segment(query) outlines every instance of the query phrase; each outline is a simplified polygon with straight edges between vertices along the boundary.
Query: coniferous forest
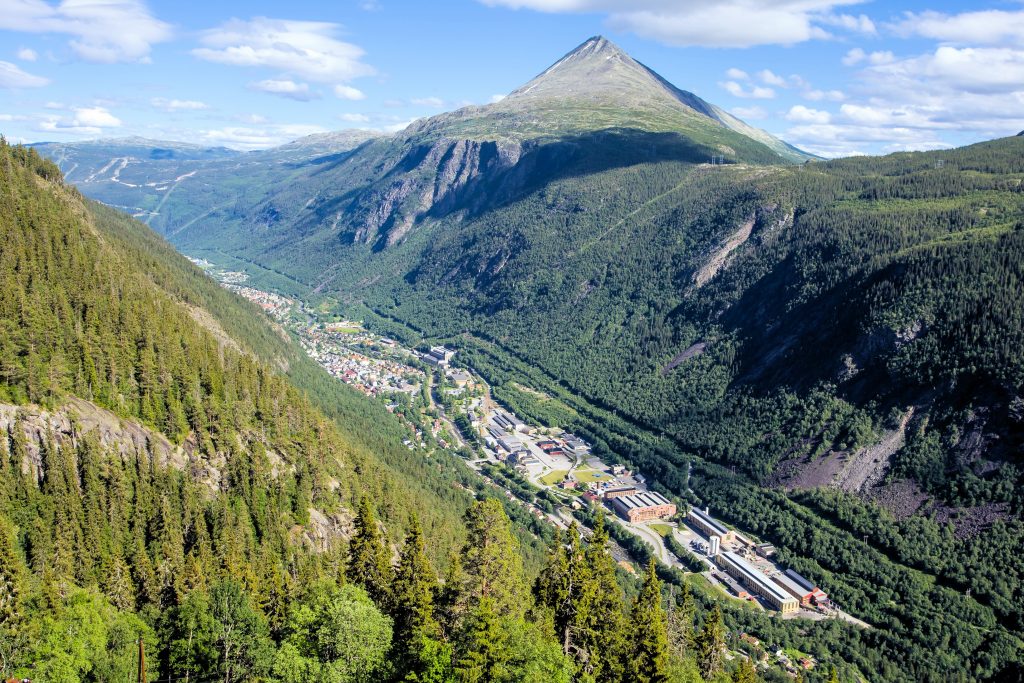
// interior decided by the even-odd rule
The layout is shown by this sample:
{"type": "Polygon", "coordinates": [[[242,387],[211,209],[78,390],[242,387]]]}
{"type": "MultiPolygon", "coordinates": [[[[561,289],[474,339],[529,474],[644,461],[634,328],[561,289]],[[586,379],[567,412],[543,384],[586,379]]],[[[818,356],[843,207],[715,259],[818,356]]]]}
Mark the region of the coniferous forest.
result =
{"type": "Polygon", "coordinates": [[[639,580],[624,580],[606,549],[608,538],[600,519],[585,544],[576,529],[552,538],[541,567],[526,568],[518,539],[501,504],[493,498],[440,500],[444,488],[409,499],[401,466],[371,460],[370,448],[393,437],[387,433],[354,436],[343,409],[333,421],[292,384],[314,385],[317,379],[287,379],[288,351],[245,306],[216,290],[189,290],[190,267],[137,224],[82,199],[53,165],[30,150],[0,144],[0,215],[3,219],[1,396],[5,429],[0,444],[0,666],[5,674],[45,681],[134,681],[141,641],[151,680],[236,681],[684,681],[729,674],[720,658],[721,613],[707,613],[702,626],[688,590],[673,594],[669,611],[653,563],[639,580]],[[453,520],[430,511],[444,504],[453,520]],[[420,517],[425,511],[433,530],[428,536],[420,517]]]}

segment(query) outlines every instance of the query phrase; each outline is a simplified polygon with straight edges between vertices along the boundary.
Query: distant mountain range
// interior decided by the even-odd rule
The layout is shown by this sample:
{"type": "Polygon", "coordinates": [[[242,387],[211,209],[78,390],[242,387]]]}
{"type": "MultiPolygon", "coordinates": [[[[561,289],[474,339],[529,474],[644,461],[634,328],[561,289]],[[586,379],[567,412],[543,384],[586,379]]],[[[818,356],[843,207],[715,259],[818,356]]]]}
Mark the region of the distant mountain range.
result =
{"type": "Polygon", "coordinates": [[[364,221],[348,227],[353,239],[393,244],[425,217],[481,204],[480,193],[514,196],[555,166],[603,163],[612,147],[618,164],[658,158],[679,158],[698,163],[710,162],[771,164],[806,161],[809,155],[746,123],[691,93],[679,89],[605,39],[594,36],[498,103],[469,107],[422,120],[393,136],[355,130],[313,135],[267,151],[242,153],[227,149],[133,138],[74,143],[39,143],[34,147],[57,162],[67,177],[92,197],[130,212],[169,236],[195,226],[207,233],[209,222],[235,209],[236,202],[254,202],[281,189],[280,176],[265,177],[274,168],[301,185],[326,183],[352,199],[364,221]],[[344,165],[340,163],[358,147],[371,141],[344,165]]]}

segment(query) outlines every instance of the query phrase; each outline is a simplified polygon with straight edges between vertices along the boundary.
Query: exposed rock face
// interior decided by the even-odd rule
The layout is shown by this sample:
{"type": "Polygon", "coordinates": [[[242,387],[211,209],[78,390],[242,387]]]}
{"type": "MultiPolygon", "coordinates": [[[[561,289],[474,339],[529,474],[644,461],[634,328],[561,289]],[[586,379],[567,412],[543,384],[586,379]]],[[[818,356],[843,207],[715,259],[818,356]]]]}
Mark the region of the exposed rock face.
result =
{"type": "MultiPolygon", "coordinates": [[[[61,408],[51,411],[35,406],[17,406],[0,403],[0,432],[6,433],[10,430],[21,429],[25,436],[28,459],[21,464],[24,471],[33,473],[38,480],[41,476],[41,446],[50,440],[61,446],[75,447],[84,434],[92,434],[105,450],[117,453],[125,460],[143,457],[161,466],[168,466],[181,470],[188,468],[194,452],[193,445],[176,446],[162,435],[132,421],[123,420],[111,412],[81,399],[72,398],[61,408]]],[[[220,474],[218,468],[209,468],[201,478],[213,487],[219,485],[220,474]]]]}
{"type": "MultiPolygon", "coordinates": [[[[22,464],[23,471],[41,480],[42,457],[41,452],[44,444],[50,441],[61,447],[73,448],[87,435],[93,437],[106,452],[116,454],[126,461],[142,458],[160,467],[168,467],[188,472],[191,477],[214,490],[220,490],[226,483],[223,477],[226,461],[224,453],[203,454],[193,438],[189,438],[181,445],[174,444],[162,434],[137,422],[121,418],[112,412],[87,401],[72,397],[53,411],[37,406],[18,406],[0,403],[0,434],[5,435],[20,428],[25,437],[27,458],[22,464]]],[[[271,475],[276,476],[292,467],[277,453],[267,449],[266,454],[271,466],[271,475]]]]}

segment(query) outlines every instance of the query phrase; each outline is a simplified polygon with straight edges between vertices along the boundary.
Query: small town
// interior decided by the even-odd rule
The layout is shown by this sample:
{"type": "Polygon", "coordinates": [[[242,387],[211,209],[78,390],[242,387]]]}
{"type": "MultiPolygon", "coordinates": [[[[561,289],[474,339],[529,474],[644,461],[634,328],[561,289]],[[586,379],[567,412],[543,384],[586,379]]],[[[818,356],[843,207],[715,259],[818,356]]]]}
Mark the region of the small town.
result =
{"type": "MultiPolygon", "coordinates": [[[[434,447],[457,450],[476,471],[532,515],[566,530],[581,511],[601,508],[615,525],[645,544],[661,564],[689,572],[699,566],[701,576],[725,595],[787,618],[839,618],[867,627],[830,600],[825,589],[773,560],[774,548],[718,520],[709,509],[689,506],[649,487],[643,474],[621,463],[608,463],[594,455],[587,441],[568,431],[531,425],[494,400],[486,382],[470,368],[459,364],[457,350],[438,345],[423,349],[406,349],[394,340],[375,334],[353,320],[320,321],[297,300],[247,286],[244,273],[207,269],[221,284],[256,304],[279,323],[296,332],[305,351],[330,374],[363,393],[382,400],[411,430],[405,446],[423,452],[426,458],[434,447]],[[520,487],[508,485],[509,480],[523,483],[540,493],[535,502],[522,497],[520,487]]],[[[788,670],[813,668],[813,660],[776,653],[779,663],[788,670]]],[[[635,558],[618,543],[612,551],[625,570],[635,572],[635,558]]]]}

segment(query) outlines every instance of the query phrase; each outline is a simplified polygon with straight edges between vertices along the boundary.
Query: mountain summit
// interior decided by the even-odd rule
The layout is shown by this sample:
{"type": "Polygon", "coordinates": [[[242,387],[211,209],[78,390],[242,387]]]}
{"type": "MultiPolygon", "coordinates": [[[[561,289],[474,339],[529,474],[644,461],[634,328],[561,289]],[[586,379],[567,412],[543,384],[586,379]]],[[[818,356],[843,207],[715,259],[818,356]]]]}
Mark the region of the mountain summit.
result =
{"type": "Polygon", "coordinates": [[[431,132],[452,137],[529,139],[613,128],[662,133],[679,133],[730,156],[743,157],[742,149],[751,141],[762,144],[787,161],[803,161],[811,157],[763,131],[747,124],[694,94],[678,88],[602,36],[593,36],[565,55],[540,74],[499,102],[481,107],[468,107],[415,124],[410,133],[431,132]]]}

